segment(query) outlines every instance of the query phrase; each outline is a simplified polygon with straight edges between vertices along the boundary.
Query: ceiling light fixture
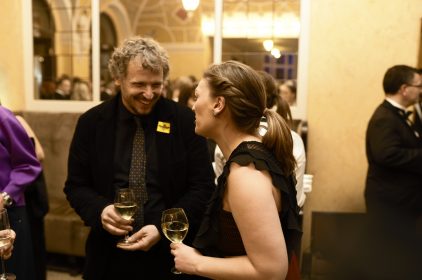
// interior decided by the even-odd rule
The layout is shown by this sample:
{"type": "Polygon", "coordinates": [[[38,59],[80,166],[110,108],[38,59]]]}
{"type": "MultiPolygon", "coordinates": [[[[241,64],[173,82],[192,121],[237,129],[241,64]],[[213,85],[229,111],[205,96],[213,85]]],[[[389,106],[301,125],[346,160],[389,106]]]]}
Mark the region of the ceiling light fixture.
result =
{"type": "Polygon", "coordinates": [[[271,51],[271,55],[272,55],[277,59],[281,57],[281,53],[279,49],[277,48],[273,48],[271,51]]]}
{"type": "Polygon", "coordinates": [[[272,3],[272,11],[271,28],[271,39],[264,40],[263,42],[263,46],[266,51],[270,51],[273,49],[274,45],[274,34],[275,16],[275,0],[273,0],[272,3]]]}
{"type": "Polygon", "coordinates": [[[182,0],[182,4],[185,11],[189,12],[193,12],[194,11],[198,8],[200,1],[201,0],[182,0]]]}

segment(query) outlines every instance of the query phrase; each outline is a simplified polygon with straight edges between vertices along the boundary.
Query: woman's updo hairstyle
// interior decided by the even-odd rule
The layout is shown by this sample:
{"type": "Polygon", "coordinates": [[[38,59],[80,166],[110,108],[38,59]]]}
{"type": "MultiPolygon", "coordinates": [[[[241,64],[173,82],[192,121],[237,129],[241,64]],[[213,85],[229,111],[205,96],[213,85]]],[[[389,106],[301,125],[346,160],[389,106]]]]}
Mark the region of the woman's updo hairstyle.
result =
{"type": "Polygon", "coordinates": [[[287,124],[277,113],[270,110],[266,110],[266,93],[263,81],[258,73],[250,67],[237,61],[229,61],[212,65],[205,71],[203,77],[208,83],[212,97],[224,97],[226,106],[229,110],[232,119],[237,128],[241,131],[248,134],[258,135],[258,129],[260,121],[263,116],[267,119],[268,127],[268,131],[262,138],[263,144],[270,150],[271,150],[279,161],[283,172],[287,175],[292,174],[295,166],[295,161],[292,153],[293,149],[293,144],[290,130],[287,124]]]}

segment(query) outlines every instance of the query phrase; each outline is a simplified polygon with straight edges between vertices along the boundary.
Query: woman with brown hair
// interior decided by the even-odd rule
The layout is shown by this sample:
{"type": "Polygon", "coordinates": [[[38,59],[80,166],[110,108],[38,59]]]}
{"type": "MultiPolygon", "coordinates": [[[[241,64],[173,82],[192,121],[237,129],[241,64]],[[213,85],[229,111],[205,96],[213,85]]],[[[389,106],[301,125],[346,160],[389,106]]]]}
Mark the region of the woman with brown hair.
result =
{"type": "Polygon", "coordinates": [[[301,233],[299,229],[294,176],[295,160],[292,153],[293,146],[292,137],[288,125],[276,112],[266,109],[266,93],[261,79],[255,70],[239,62],[229,61],[224,63],[210,66],[199,83],[195,94],[197,99],[193,108],[196,119],[195,133],[213,139],[222,150],[224,157],[228,159],[206,212],[200,229],[193,244],[196,249],[182,244],[171,243],[172,253],[175,257],[176,268],[185,273],[216,279],[285,279],[288,267],[288,255],[300,239],[301,233]]]}

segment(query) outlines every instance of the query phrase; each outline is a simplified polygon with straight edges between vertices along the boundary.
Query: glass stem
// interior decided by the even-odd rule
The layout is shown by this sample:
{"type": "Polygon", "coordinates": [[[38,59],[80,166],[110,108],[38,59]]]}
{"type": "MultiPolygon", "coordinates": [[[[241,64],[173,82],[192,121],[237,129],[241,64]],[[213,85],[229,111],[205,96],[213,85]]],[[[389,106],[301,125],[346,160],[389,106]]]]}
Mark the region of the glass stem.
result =
{"type": "Polygon", "coordinates": [[[1,260],[2,272],[0,276],[0,280],[7,280],[5,266],[3,257],[0,257],[1,260]]]}

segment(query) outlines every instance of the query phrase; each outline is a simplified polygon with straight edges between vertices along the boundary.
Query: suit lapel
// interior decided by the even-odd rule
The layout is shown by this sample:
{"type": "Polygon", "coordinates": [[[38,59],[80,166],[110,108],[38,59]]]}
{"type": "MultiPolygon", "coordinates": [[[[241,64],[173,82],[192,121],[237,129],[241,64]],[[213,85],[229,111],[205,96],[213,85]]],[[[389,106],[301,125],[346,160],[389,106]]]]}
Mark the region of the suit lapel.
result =
{"type": "Polygon", "coordinates": [[[404,126],[406,131],[409,131],[412,135],[411,139],[412,138],[415,138],[420,139],[421,136],[419,132],[418,132],[406,121],[406,117],[405,116],[401,114],[400,109],[394,106],[389,102],[386,100],[383,101],[382,106],[391,111],[394,116],[395,114],[395,117],[400,119],[400,121],[403,125],[404,126]]]}
{"type": "Polygon", "coordinates": [[[394,106],[389,102],[387,100],[383,100],[385,101],[382,103],[382,107],[383,106],[394,113],[395,115],[404,120],[402,115],[400,115],[399,111],[402,110],[394,106]]]}

